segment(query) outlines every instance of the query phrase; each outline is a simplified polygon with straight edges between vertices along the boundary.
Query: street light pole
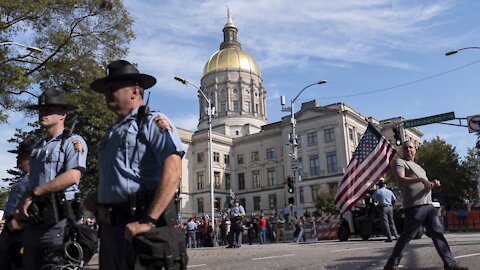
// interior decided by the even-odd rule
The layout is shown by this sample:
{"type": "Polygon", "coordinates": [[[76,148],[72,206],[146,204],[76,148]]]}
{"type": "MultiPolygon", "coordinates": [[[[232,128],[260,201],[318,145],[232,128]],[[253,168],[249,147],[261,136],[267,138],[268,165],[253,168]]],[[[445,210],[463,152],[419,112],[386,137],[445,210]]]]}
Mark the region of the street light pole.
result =
{"type": "MultiPolygon", "coordinates": [[[[292,155],[291,153],[292,161],[292,168],[293,176],[295,180],[295,201],[298,209],[300,209],[300,195],[299,188],[300,176],[298,160],[298,147],[296,131],[296,121],[294,111],[294,104],[303,91],[312,86],[317,85],[324,84],[328,82],[325,80],[321,80],[321,81],[308,85],[302,89],[290,103],[290,107],[283,107],[281,111],[286,111],[290,110],[292,131],[290,140],[292,147],[292,155]]],[[[284,106],[284,98],[282,95],[282,106],[284,106]]]]}
{"type": "Polygon", "coordinates": [[[447,56],[448,56],[458,53],[459,51],[471,49],[480,49],[480,47],[478,46],[470,46],[472,47],[467,47],[455,50],[450,51],[444,54],[447,56]]]}
{"type": "Polygon", "coordinates": [[[207,110],[208,118],[208,144],[209,172],[210,186],[211,208],[211,221],[212,227],[215,231],[215,226],[214,195],[214,190],[213,167],[213,162],[212,127],[212,117],[214,113],[211,101],[205,94],[201,89],[201,88],[180,77],[174,77],[174,79],[180,82],[185,85],[189,84],[197,89],[207,103],[208,107],[208,112],[207,110]]]}
{"type": "MultiPolygon", "coordinates": [[[[459,49],[450,51],[444,54],[447,56],[449,56],[458,53],[459,51],[471,49],[480,49],[480,46],[469,46],[471,47],[466,47],[459,49]]],[[[477,182],[477,190],[478,198],[480,201],[480,177],[478,177],[477,182]]],[[[477,141],[476,145],[478,146],[480,144],[480,140],[478,138],[477,141]]]]}

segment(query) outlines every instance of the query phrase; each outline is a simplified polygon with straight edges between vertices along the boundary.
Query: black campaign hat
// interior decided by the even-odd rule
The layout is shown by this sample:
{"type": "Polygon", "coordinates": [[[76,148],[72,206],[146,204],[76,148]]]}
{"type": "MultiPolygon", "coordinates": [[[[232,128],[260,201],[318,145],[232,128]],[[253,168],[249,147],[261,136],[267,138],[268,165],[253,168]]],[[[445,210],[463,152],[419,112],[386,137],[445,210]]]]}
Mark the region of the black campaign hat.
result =
{"type": "Polygon", "coordinates": [[[140,73],[137,68],[127,61],[123,60],[117,60],[110,63],[107,68],[107,76],[96,80],[90,84],[91,89],[98,92],[103,92],[107,90],[106,87],[107,83],[118,80],[130,80],[139,83],[142,88],[146,89],[150,88],[156,84],[156,79],[152,76],[145,74],[140,73]]]}
{"type": "Polygon", "coordinates": [[[37,142],[35,139],[31,138],[27,139],[23,140],[25,141],[20,142],[18,148],[14,150],[8,150],[8,152],[12,153],[17,154],[21,153],[30,154],[37,143],[37,142]]]}
{"type": "Polygon", "coordinates": [[[56,106],[63,107],[67,110],[73,110],[77,109],[77,106],[67,104],[64,93],[65,92],[54,89],[47,89],[39,96],[37,105],[32,105],[25,107],[28,109],[36,110],[40,110],[42,108],[56,106]]]}

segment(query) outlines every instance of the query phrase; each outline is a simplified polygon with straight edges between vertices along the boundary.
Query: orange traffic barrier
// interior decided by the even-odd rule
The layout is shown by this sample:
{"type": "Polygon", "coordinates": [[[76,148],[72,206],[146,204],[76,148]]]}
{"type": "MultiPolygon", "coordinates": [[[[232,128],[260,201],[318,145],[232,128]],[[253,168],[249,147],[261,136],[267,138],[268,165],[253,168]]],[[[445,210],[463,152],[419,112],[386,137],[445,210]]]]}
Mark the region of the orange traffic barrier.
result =
{"type": "Polygon", "coordinates": [[[480,231],[480,211],[472,211],[468,214],[471,214],[472,224],[472,230],[476,231],[480,231]]]}
{"type": "Polygon", "coordinates": [[[468,212],[467,215],[467,223],[468,229],[469,231],[473,231],[479,229],[480,229],[480,224],[477,224],[475,218],[475,212],[468,212]]]}
{"type": "Polygon", "coordinates": [[[457,229],[456,224],[457,226],[457,222],[456,213],[453,211],[448,211],[447,214],[448,226],[448,230],[451,231],[455,231],[457,229]]]}

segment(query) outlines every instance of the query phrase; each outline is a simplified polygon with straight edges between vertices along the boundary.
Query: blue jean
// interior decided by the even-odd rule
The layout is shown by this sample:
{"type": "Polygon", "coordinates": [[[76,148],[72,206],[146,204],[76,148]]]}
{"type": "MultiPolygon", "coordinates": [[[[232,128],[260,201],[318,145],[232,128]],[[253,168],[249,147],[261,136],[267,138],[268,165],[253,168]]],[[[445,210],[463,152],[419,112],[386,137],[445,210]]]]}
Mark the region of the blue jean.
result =
{"type": "Polygon", "coordinates": [[[266,242],[266,228],[261,228],[260,231],[260,242],[261,244],[265,244],[266,242]]]}
{"type": "Polygon", "coordinates": [[[408,244],[414,237],[417,233],[418,229],[423,225],[425,226],[430,234],[435,247],[445,266],[452,266],[457,264],[450,250],[448,243],[443,234],[444,230],[439,218],[436,210],[432,204],[418,206],[405,208],[405,215],[404,228],[399,238],[396,243],[392,253],[385,266],[395,266],[399,265],[405,249],[408,244]]]}

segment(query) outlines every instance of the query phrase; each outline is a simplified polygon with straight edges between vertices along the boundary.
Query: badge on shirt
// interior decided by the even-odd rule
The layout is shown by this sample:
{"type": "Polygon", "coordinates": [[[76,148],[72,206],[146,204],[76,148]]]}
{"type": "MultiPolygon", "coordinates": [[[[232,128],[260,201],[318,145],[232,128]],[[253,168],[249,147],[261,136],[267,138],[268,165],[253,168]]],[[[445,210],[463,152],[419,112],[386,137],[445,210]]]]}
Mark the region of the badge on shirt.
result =
{"type": "Polygon", "coordinates": [[[73,141],[72,143],[75,151],[82,154],[84,153],[84,151],[82,143],[80,141],[76,140],[77,141],[73,141]]]}
{"type": "Polygon", "coordinates": [[[162,116],[159,116],[153,119],[153,120],[156,125],[162,133],[166,131],[170,131],[171,132],[173,131],[171,126],[167,119],[166,118],[162,116]]]}

